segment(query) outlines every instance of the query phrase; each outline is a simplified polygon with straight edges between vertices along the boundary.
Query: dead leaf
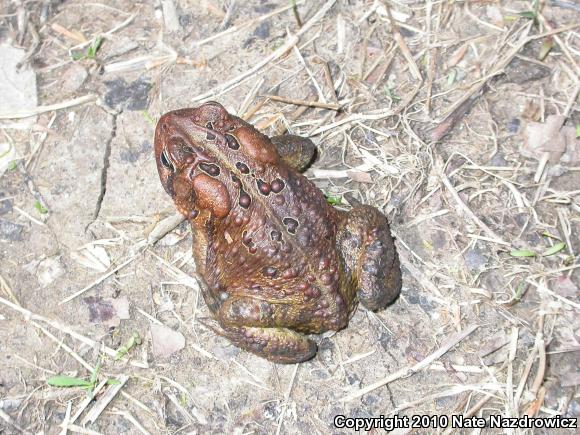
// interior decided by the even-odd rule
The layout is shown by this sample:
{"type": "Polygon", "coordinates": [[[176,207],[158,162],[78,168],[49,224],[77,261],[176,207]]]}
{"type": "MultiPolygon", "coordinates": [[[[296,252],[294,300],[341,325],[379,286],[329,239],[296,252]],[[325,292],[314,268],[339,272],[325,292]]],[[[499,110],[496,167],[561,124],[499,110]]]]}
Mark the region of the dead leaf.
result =
{"type": "Polygon", "coordinates": [[[89,310],[89,321],[93,323],[100,323],[108,327],[113,326],[117,327],[120,323],[120,319],[117,316],[114,308],[110,300],[107,300],[100,297],[90,296],[83,298],[83,300],[87,305],[89,310]]]}
{"type": "Polygon", "coordinates": [[[38,266],[36,273],[37,278],[42,287],[46,287],[54,281],[65,272],[60,261],[60,257],[52,257],[41,261],[38,266]]]}
{"type": "Polygon", "coordinates": [[[120,320],[126,320],[130,318],[129,311],[129,303],[127,297],[113,298],[104,298],[92,296],[89,296],[82,299],[87,304],[89,311],[89,321],[93,323],[102,323],[106,328],[117,327],[120,325],[120,320]]]}
{"type": "Polygon", "coordinates": [[[560,295],[567,298],[575,298],[578,293],[578,288],[570,278],[564,275],[557,278],[553,285],[554,291],[560,295]]]}
{"type": "Polygon", "coordinates": [[[580,373],[574,372],[570,372],[564,374],[560,376],[560,385],[564,388],[569,387],[573,387],[579,385],[580,385],[580,373]]]}
{"type": "Polygon", "coordinates": [[[466,53],[468,48],[469,48],[469,44],[465,43],[465,44],[455,51],[452,56],[451,56],[447,62],[447,69],[451,68],[455,66],[462,60],[466,53]]]}
{"type": "Polygon", "coordinates": [[[536,122],[529,122],[526,127],[524,143],[520,151],[523,156],[540,160],[544,153],[549,153],[549,160],[553,163],[558,163],[565,153],[567,154],[566,159],[569,163],[575,162],[578,158],[580,148],[575,137],[575,129],[572,127],[562,127],[566,117],[559,115],[549,115],[544,123],[536,122]]]}
{"type": "Polygon", "coordinates": [[[492,336],[487,338],[479,345],[479,349],[477,355],[482,358],[491,354],[497,351],[504,346],[510,342],[510,337],[503,331],[499,331],[492,336]]]}
{"type": "Polygon", "coordinates": [[[71,252],[71,257],[81,265],[87,268],[93,269],[99,272],[105,272],[111,265],[110,259],[105,248],[96,244],[92,243],[86,245],[79,250],[71,252]]]}
{"type": "Polygon", "coordinates": [[[12,144],[8,143],[0,143],[0,177],[4,174],[7,169],[14,165],[18,157],[17,155],[16,148],[12,144]]]}
{"type": "Polygon", "coordinates": [[[539,390],[535,399],[531,403],[525,412],[525,413],[528,417],[532,417],[536,416],[539,411],[539,410],[543,404],[546,390],[545,387],[542,386],[539,390]]]}
{"type": "Polygon", "coordinates": [[[152,351],[154,356],[162,358],[166,358],[185,347],[185,337],[181,333],[166,326],[152,323],[150,327],[152,342],[152,351]]]}
{"type": "Polygon", "coordinates": [[[124,297],[112,298],[108,299],[111,303],[116,312],[116,314],[121,320],[125,320],[130,319],[129,308],[129,302],[127,297],[123,296],[124,297]]]}
{"type": "Polygon", "coordinates": [[[368,172],[354,171],[350,170],[352,171],[347,171],[348,176],[354,181],[364,183],[373,183],[372,177],[371,176],[368,172]]]}

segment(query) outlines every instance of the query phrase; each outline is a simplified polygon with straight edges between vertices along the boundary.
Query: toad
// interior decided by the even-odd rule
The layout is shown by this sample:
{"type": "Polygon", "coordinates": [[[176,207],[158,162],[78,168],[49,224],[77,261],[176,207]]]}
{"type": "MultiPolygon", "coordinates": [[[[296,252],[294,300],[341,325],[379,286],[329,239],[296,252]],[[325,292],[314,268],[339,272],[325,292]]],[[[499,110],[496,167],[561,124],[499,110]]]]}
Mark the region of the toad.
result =
{"type": "Polygon", "coordinates": [[[318,188],[301,173],[313,158],[315,147],[309,139],[288,135],[269,138],[241,119],[228,113],[220,103],[208,102],[198,107],[171,111],[159,118],[155,133],[155,158],[162,186],[191,225],[193,236],[193,253],[204,299],[214,318],[213,329],[239,347],[276,363],[298,363],[312,358],[317,353],[317,344],[310,335],[345,328],[358,303],[373,311],[383,309],[397,298],[401,288],[400,265],[386,217],[376,208],[366,205],[357,205],[347,212],[332,207],[318,188]]]}

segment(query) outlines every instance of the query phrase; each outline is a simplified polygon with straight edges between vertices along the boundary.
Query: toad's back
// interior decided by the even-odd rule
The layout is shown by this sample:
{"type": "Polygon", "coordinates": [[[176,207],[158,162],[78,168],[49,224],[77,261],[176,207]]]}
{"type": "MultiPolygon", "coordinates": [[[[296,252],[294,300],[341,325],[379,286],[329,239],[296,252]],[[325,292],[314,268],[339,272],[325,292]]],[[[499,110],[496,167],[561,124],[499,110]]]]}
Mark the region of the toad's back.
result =
{"type": "Polygon", "coordinates": [[[395,297],[400,287],[400,269],[385,217],[372,207],[364,206],[347,213],[339,212],[328,204],[320,190],[299,172],[311,159],[314,149],[311,142],[294,136],[284,136],[270,139],[242,120],[229,114],[218,103],[207,103],[195,109],[184,109],[163,115],[157,126],[155,142],[156,160],[162,184],[174,200],[177,208],[188,217],[193,229],[194,253],[199,273],[203,279],[203,292],[206,302],[219,323],[219,331],[240,346],[278,362],[292,362],[308,358],[316,352],[315,343],[300,334],[342,329],[357,303],[356,293],[372,309],[380,308],[395,297]]]}

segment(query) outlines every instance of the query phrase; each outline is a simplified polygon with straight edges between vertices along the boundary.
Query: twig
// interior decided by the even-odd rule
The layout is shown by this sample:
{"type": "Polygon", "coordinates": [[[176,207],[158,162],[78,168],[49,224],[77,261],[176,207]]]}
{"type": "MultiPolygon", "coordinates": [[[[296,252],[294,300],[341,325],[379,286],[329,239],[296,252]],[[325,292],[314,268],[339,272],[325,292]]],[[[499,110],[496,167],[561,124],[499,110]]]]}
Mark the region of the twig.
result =
{"type": "Polygon", "coordinates": [[[286,54],[286,52],[296,45],[299,41],[299,37],[307,31],[323,17],[334,4],[337,0],[328,0],[325,5],[321,7],[317,13],[304,25],[296,35],[291,35],[286,43],[284,44],[263,60],[250,69],[216,87],[205,93],[193,98],[190,102],[195,102],[220,95],[226,92],[248,78],[252,76],[262,69],[263,67],[286,54]]]}
{"type": "MultiPolygon", "coordinates": [[[[539,35],[527,36],[531,27],[531,22],[525,25],[524,35],[520,36],[520,42],[513,47],[503,58],[494,63],[494,70],[482,80],[480,80],[464,93],[463,97],[456,101],[444,116],[442,121],[431,132],[430,137],[432,141],[438,141],[447,134],[469,109],[472,104],[488,89],[487,82],[492,78],[504,72],[504,70],[524,46],[531,41],[573,29],[580,26],[580,24],[577,23],[556,29],[551,29],[545,22],[544,25],[550,30],[539,35]]],[[[578,75],[578,67],[572,59],[572,63],[578,75]]],[[[562,45],[564,51],[564,46],[562,45]]]]}
{"type": "Polygon", "coordinates": [[[526,278],[526,282],[532,285],[542,292],[543,292],[552,296],[564,303],[579,310],[580,310],[580,304],[579,304],[568,299],[551,290],[545,286],[535,282],[530,278],[526,278]]]}
{"type": "Polygon", "coordinates": [[[295,364],[293,373],[284,398],[284,402],[282,410],[280,414],[279,420],[276,432],[276,435],[280,434],[282,424],[286,410],[288,406],[288,400],[291,394],[295,381],[296,375],[298,370],[299,364],[295,364]]]}
{"type": "Polygon", "coordinates": [[[78,433],[85,435],[105,435],[100,432],[95,431],[78,425],[72,424],[67,425],[67,429],[73,432],[78,433]]]}
{"type": "Polygon", "coordinates": [[[94,399],[94,398],[107,383],[108,381],[107,379],[103,379],[92,392],[92,394],[88,395],[80,404],[74,416],[71,418],[70,423],[67,428],[70,429],[72,424],[74,424],[79,417],[90,404],[94,399]]]}
{"type": "Polygon", "coordinates": [[[298,11],[297,4],[295,0],[291,0],[293,14],[296,20],[297,24],[299,28],[303,25],[298,11]]]}
{"type": "Polygon", "coordinates": [[[249,107],[251,103],[256,97],[260,88],[261,88],[265,81],[264,77],[259,77],[255,84],[253,86],[251,90],[246,95],[243,101],[239,107],[237,111],[238,116],[243,117],[249,107]]]}
{"type": "MultiPolygon", "coordinates": [[[[251,20],[241,25],[234,25],[223,31],[215,34],[207,38],[194,42],[194,45],[198,47],[230,33],[234,33],[247,27],[250,27],[267,19],[273,16],[277,15],[286,11],[292,8],[292,4],[275,10],[270,13],[264,15],[253,20],[251,20]]],[[[296,3],[301,5],[304,1],[300,1],[296,3]]]]}
{"type": "Polygon", "coordinates": [[[272,95],[265,95],[264,97],[268,98],[273,101],[283,102],[285,103],[302,106],[315,107],[338,111],[341,109],[341,105],[337,104],[327,103],[316,101],[308,101],[283,97],[272,95]]]}
{"type": "Polygon", "coordinates": [[[13,422],[11,417],[0,408],[0,419],[4,420],[6,423],[15,428],[21,433],[25,434],[29,434],[31,432],[26,431],[15,423],[16,422],[13,422]]]}
{"type": "Polygon", "coordinates": [[[50,211],[45,200],[40,192],[37,187],[32,177],[29,173],[24,162],[19,160],[17,167],[28,189],[37,202],[40,207],[40,209],[44,211],[41,215],[42,222],[46,222],[50,215],[50,211]]]}
{"type": "Polygon", "coordinates": [[[399,256],[402,266],[407,269],[414,278],[428,291],[432,294],[428,297],[443,305],[449,305],[445,301],[443,296],[437,286],[432,283],[419,268],[414,266],[412,262],[410,262],[409,258],[406,252],[399,250],[399,256]]]}
{"type": "Polygon", "coordinates": [[[49,338],[54,341],[57,345],[61,347],[90,372],[92,372],[96,369],[88,363],[81,357],[69,346],[61,340],[56,337],[49,331],[37,322],[33,321],[32,320],[31,324],[41,331],[49,338]]]}
{"type": "Polygon", "coordinates": [[[186,218],[180,213],[176,213],[158,222],[148,235],[147,238],[147,244],[152,245],[156,243],[161,239],[167,234],[173,230],[183,222],[186,218]]]}
{"type": "Polygon", "coordinates": [[[384,5],[388,15],[389,20],[391,24],[392,29],[393,37],[400,49],[408,64],[412,74],[415,80],[422,82],[423,78],[419,69],[404,39],[400,33],[398,23],[393,19],[390,8],[386,3],[384,5]]]}
{"type": "Polygon", "coordinates": [[[487,89],[487,83],[490,79],[503,72],[504,69],[527,43],[531,41],[531,38],[527,37],[531,27],[531,22],[523,26],[524,32],[520,37],[520,41],[499,60],[493,64],[494,66],[493,71],[470,87],[459,100],[455,102],[444,117],[432,131],[429,138],[433,141],[438,141],[451,131],[456,124],[470,108],[473,104],[487,89]]]}
{"type": "Polygon", "coordinates": [[[365,113],[358,113],[352,114],[340,120],[316,129],[310,132],[309,136],[320,134],[344,124],[367,120],[378,120],[390,117],[396,115],[406,108],[408,104],[412,101],[419,91],[421,86],[419,85],[405,97],[404,101],[395,108],[372,110],[365,113]]]}
{"type": "Polygon", "coordinates": [[[67,427],[70,421],[72,406],[72,402],[70,399],[67,403],[67,408],[65,414],[65,416],[62,423],[62,429],[60,433],[60,435],[67,435],[68,430],[67,427]]]}
{"type": "Polygon", "coordinates": [[[120,410],[112,410],[114,411],[109,411],[113,414],[119,415],[123,417],[133,424],[143,435],[150,435],[150,431],[149,433],[133,415],[126,411],[120,410]]]}
{"type": "Polygon", "coordinates": [[[101,396],[84,418],[81,424],[85,425],[88,423],[94,423],[109,403],[110,403],[123,387],[128,380],[129,376],[122,374],[115,379],[120,383],[110,386],[110,387],[103,396],[101,396]]]}
{"type": "Polygon", "coordinates": [[[20,302],[18,300],[14,294],[11,288],[1,274],[0,275],[0,287],[8,297],[12,299],[13,302],[19,306],[21,306],[20,302]]]}
{"type": "Polygon", "coordinates": [[[94,94],[90,94],[66,101],[49,105],[39,106],[33,109],[29,109],[10,113],[0,113],[0,119],[15,119],[26,118],[50,111],[59,110],[96,101],[98,96],[94,94]]]}
{"type": "Polygon", "coordinates": [[[497,235],[482,221],[472,212],[470,208],[465,205],[456,190],[441,169],[439,176],[442,182],[445,186],[459,207],[459,210],[465,214],[483,230],[490,237],[496,240],[501,244],[508,244],[502,238],[497,235]]]}
{"type": "Polygon", "coordinates": [[[100,35],[97,35],[89,40],[72,47],[69,50],[70,53],[74,50],[78,50],[88,46],[93,43],[96,38],[101,37],[105,38],[122,29],[130,24],[138,14],[140,12],[136,12],[131,14],[127,19],[118,25],[114,27],[108,31],[100,35]]]}
{"type": "Polygon", "coordinates": [[[27,218],[32,222],[40,226],[46,226],[46,224],[40,220],[39,220],[35,218],[27,212],[23,210],[19,207],[15,206],[12,208],[22,215],[27,218]]]}
{"type": "Polygon", "coordinates": [[[90,284],[73,294],[60,301],[59,306],[74,299],[89,290],[93,287],[97,285],[132,262],[136,259],[138,255],[134,255],[134,256],[125,261],[115,268],[103,275],[99,278],[90,284]]]}
{"type": "Polygon", "coordinates": [[[221,32],[222,31],[228,27],[230,23],[233,13],[236,7],[236,0],[231,0],[224,17],[218,28],[221,32]]]}
{"type": "Polygon", "coordinates": [[[0,297],[0,303],[5,305],[20,313],[24,316],[26,321],[36,320],[48,324],[54,328],[66,333],[76,340],[80,341],[90,347],[97,348],[101,348],[104,353],[114,358],[117,356],[117,352],[114,350],[76,332],[70,327],[59,322],[34,313],[27,309],[13,303],[4,298],[0,297]]]}
{"type": "Polygon", "coordinates": [[[180,28],[178,16],[176,6],[173,0],[161,0],[164,27],[166,31],[171,32],[177,32],[180,28]]]}
{"type": "Polygon", "coordinates": [[[461,332],[455,334],[442,346],[436,351],[431,354],[418,363],[410,367],[408,366],[398,370],[394,373],[384,378],[341,399],[340,402],[347,402],[362,396],[374,390],[390,383],[400,378],[409,376],[427,367],[433,362],[438,359],[446,353],[452,348],[467,337],[477,329],[479,328],[479,325],[472,325],[461,332]]]}
{"type": "MultiPolygon", "coordinates": [[[[553,35],[554,39],[570,63],[573,67],[576,75],[580,77],[580,68],[579,66],[570,52],[567,46],[555,32],[553,35]]],[[[538,13],[537,17],[544,27],[549,31],[554,31],[554,30],[549,23],[541,13],[538,13]]],[[[578,27],[579,25],[577,21],[572,28],[578,27]]]]}
{"type": "Polygon", "coordinates": [[[250,69],[231,79],[203,94],[197,96],[190,100],[192,103],[210,98],[214,98],[228,91],[256,73],[269,63],[281,57],[290,49],[298,43],[299,39],[297,35],[292,35],[285,44],[284,44],[263,60],[250,69]]]}

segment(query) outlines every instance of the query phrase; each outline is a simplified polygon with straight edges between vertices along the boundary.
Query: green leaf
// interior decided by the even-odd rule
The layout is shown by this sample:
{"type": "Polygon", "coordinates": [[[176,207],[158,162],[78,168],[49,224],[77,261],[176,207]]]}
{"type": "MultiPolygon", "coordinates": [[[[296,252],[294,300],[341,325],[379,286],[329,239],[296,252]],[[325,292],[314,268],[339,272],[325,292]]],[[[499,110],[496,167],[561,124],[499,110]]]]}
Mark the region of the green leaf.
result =
{"type": "Polygon", "coordinates": [[[546,38],[545,38],[540,47],[540,49],[538,55],[538,60],[543,61],[547,56],[551,50],[553,46],[553,39],[552,37],[548,37],[546,38]]]}
{"type": "Polygon", "coordinates": [[[148,112],[147,110],[141,112],[144,118],[149,124],[154,125],[155,125],[155,121],[148,112]]]}
{"type": "Polygon", "coordinates": [[[326,195],[325,194],[326,199],[329,204],[333,206],[340,205],[342,202],[342,197],[340,196],[335,196],[337,197],[326,195]]]}
{"type": "Polygon", "coordinates": [[[387,87],[385,87],[385,92],[388,98],[389,98],[394,102],[399,102],[401,99],[401,97],[397,96],[391,88],[387,87]]]}
{"type": "Polygon", "coordinates": [[[75,61],[81,60],[85,58],[86,57],[85,53],[78,51],[71,53],[71,58],[75,61]]]}
{"type": "Polygon", "coordinates": [[[553,255],[559,252],[565,248],[566,246],[567,245],[563,242],[559,242],[561,243],[557,243],[543,253],[542,252],[542,256],[548,256],[553,255]]]}
{"type": "Polygon", "coordinates": [[[579,138],[580,138],[580,124],[577,124],[576,127],[576,137],[579,138]]]}
{"type": "Polygon", "coordinates": [[[17,165],[17,164],[16,160],[12,160],[8,165],[7,169],[10,171],[12,171],[12,170],[16,169],[17,165]]]}
{"type": "Polygon", "coordinates": [[[543,231],[541,235],[545,237],[547,237],[553,239],[560,240],[560,238],[552,234],[546,230],[544,231],[543,231]]]}
{"type": "Polygon", "coordinates": [[[526,282],[524,281],[520,281],[516,290],[515,299],[519,301],[521,299],[523,292],[526,287],[526,282]]]}
{"type": "Polygon", "coordinates": [[[516,257],[532,257],[536,256],[536,253],[533,251],[526,249],[523,249],[519,250],[512,250],[510,253],[511,256],[516,257]]]}
{"type": "Polygon", "coordinates": [[[103,41],[103,38],[99,36],[93,40],[91,44],[88,48],[86,53],[86,57],[91,59],[95,58],[97,52],[101,45],[103,41]]]}
{"type": "Polygon", "coordinates": [[[85,388],[90,387],[93,385],[91,382],[78,378],[60,375],[57,375],[47,379],[47,383],[52,386],[65,388],[72,387],[81,387],[85,388]]]}
{"type": "Polygon", "coordinates": [[[451,68],[448,75],[447,80],[447,86],[450,87],[454,83],[457,76],[457,69],[453,68],[451,68]]]}
{"type": "Polygon", "coordinates": [[[141,338],[137,332],[133,332],[132,336],[129,339],[126,344],[122,346],[118,349],[116,354],[115,356],[115,360],[118,360],[124,357],[135,345],[139,345],[143,342],[141,338]]]}
{"type": "Polygon", "coordinates": [[[34,205],[35,209],[41,214],[45,214],[48,213],[48,209],[47,209],[37,200],[34,205]]]}
{"type": "Polygon", "coordinates": [[[91,375],[90,382],[93,387],[96,385],[99,372],[101,368],[102,364],[102,359],[99,359],[95,368],[91,375]]]}
{"type": "Polygon", "coordinates": [[[534,19],[536,18],[536,13],[533,11],[521,11],[523,12],[518,12],[517,15],[523,17],[523,18],[534,19]]]}
{"type": "Polygon", "coordinates": [[[110,378],[108,378],[106,383],[109,385],[117,385],[121,383],[121,382],[116,379],[110,378]]]}

